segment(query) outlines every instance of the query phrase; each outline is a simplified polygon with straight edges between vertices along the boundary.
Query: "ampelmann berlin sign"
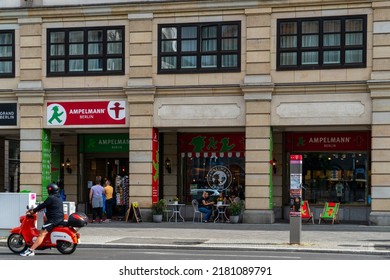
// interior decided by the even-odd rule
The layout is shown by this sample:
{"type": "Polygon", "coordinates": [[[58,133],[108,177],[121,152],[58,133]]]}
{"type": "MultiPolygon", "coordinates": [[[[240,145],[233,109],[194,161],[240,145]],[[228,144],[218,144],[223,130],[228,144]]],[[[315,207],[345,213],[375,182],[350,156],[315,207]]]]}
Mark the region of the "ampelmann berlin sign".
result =
{"type": "Polygon", "coordinates": [[[0,103],[0,126],[16,126],[17,124],[17,104],[15,103],[0,103]]]}

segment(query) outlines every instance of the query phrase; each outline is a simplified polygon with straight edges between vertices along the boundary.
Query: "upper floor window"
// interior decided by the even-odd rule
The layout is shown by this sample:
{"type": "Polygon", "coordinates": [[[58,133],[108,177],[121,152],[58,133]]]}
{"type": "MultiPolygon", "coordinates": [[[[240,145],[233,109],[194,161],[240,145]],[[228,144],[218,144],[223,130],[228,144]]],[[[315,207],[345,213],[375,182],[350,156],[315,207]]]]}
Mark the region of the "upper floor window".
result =
{"type": "Polygon", "coordinates": [[[159,73],[217,72],[232,71],[240,71],[240,22],[224,22],[222,23],[205,23],[181,24],[159,25],[158,29],[159,33],[158,62],[158,67],[159,73]]]}
{"type": "Polygon", "coordinates": [[[75,29],[48,29],[47,36],[47,76],[68,76],[97,75],[117,75],[124,74],[124,27],[111,26],[109,27],[79,28],[75,29]]]}
{"type": "Polygon", "coordinates": [[[12,30],[0,30],[0,78],[13,77],[15,76],[15,71],[14,67],[15,63],[15,48],[14,31],[12,30]]]}
{"type": "Polygon", "coordinates": [[[277,26],[278,30],[277,38],[277,70],[294,70],[315,69],[338,68],[366,67],[366,15],[355,16],[320,18],[286,19],[278,20],[277,26]]]}

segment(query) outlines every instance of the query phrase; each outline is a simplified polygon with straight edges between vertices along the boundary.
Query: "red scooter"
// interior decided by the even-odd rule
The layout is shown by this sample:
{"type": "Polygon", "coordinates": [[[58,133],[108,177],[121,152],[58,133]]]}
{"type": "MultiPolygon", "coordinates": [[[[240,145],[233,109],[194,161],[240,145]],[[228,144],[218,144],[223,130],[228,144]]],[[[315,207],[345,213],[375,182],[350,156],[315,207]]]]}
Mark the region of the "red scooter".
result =
{"type": "MultiPolygon", "coordinates": [[[[78,232],[79,229],[88,224],[88,217],[83,213],[74,213],[69,216],[68,221],[64,221],[61,225],[57,226],[48,234],[47,234],[42,243],[36,250],[42,250],[50,248],[57,248],[58,251],[63,254],[72,254],[76,249],[80,236],[78,232]]],[[[39,230],[35,227],[37,220],[37,214],[30,214],[19,217],[21,225],[10,230],[11,233],[8,238],[7,243],[10,250],[15,253],[20,253],[25,251],[29,247],[33,245],[39,234],[39,230]]]]}

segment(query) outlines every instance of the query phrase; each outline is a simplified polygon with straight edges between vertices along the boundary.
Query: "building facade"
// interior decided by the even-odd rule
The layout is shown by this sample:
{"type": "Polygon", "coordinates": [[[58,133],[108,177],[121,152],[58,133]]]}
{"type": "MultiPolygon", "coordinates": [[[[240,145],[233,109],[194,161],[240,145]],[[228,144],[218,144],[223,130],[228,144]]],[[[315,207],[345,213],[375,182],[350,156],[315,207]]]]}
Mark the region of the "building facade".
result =
{"type": "Polygon", "coordinates": [[[187,204],[205,188],[240,196],[245,202],[244,223],[272,223],[277,219],[288,219],[290,178],[289,159],[291,154],[301,154],[303,158],[303,199],[308,200],[318,215],[325,201],[341,201],[340,219],[382,225],[390,225],[390,171],[386,167],[390,161],[390,4],[386,1],[304,1],[132,1],[23,0],[0,4],[0,96],[1,122],[0,191],[30,190],[44,198],[44,186],[51,181],[63,182],[69,200],[88,212],[88,190],[97,176],[110,179],[116,187],[118,205],[123,209],[136,200],[145,211],[159,198],[171,199],[176,196],[187,204]]]}

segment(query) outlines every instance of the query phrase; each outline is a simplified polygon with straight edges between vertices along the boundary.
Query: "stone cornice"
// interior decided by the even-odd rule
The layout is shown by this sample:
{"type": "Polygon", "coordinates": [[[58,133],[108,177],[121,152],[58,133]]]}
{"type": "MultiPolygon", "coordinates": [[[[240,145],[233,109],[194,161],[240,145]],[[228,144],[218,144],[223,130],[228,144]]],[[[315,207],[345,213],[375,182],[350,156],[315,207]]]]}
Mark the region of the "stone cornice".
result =
{"type": "Polygon", "coordinates": [[[242,93],[239,85],[228,85],[224,86],[218,85],[212,86],[192,86],[170,87],[157,87],[157,95],[162,96],[162,95],[173,96],[210,96],[233,95],[242,95],[242,93]]]}
{"type": "Polygon", "coordinates": [[[342,94],[343,93],[368,93],[369,91],[366,81],[358,81],[354,82],[344,82],[338,83],[340,82],[318,83],[302,83],[280,84],[275,84],[274,94],[322,94],[327,93],[331,94],[338,93],[342,94]]]}
{"type": "Polygon", "coordinates": [[[376,98],[390,98],[390,80],[370,80],[368,81],[367,82],[368,86],[371,92],[371,98],[375,99],[376,98]]]}

